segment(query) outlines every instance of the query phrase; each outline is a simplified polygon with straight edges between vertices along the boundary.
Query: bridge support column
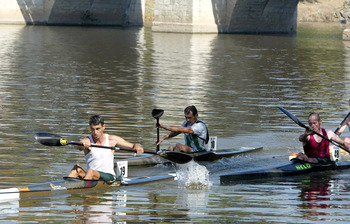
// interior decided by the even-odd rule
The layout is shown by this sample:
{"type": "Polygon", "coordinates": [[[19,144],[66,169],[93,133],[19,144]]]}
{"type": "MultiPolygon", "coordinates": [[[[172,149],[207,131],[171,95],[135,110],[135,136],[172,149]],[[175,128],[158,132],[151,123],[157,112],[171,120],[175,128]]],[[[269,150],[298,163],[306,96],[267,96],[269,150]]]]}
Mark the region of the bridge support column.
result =
{"type": "Polygon", "coordinates": [[[23,0],[0,0],[0,24],[29,24],[58,25],[74,25],[113,26],[143,26],[144,22],[145,0],[123,0],[121,1],[103,0],[23,0]]]}
{"type": "Polygon", "coordinates": [[[212,0],[155,0],[154,22],[152,24],[152,31],[169,32],[174,32],[197,33],[217,33],[218,29],[215,20],[212,8],[212,0]]]}
{"type": "Polygon", "coordinates": [[[154,21],[152,25],[152,30],[162,32],[176,32],[199,33],[290,33],[295,33],[297,24],[297,5],[300,0],[155,0],[155,4],[154,21]]]}

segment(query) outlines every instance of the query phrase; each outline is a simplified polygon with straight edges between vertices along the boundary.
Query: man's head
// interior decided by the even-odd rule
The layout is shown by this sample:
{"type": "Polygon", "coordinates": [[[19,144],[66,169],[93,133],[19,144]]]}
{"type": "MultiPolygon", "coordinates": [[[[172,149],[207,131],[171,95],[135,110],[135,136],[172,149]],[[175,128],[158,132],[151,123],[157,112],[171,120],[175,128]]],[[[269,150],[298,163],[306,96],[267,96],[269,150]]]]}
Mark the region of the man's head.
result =
{"type": "Polygon", "coordinates": [[[198,117],[198,113],[196,107],[192,105],[193,106],[189,106],[185,108],[184,112],[186,120],[188,125],[192,125],[196,122],[198,117]]]}
{"type": "Polygon", "coordinates": [[[92,115],[90,118],[89,122],[91,133],[92,136],[95,141],[100,138],[103,134],[105,127],[104,119],[99,115],[92,115]]]}
{"type": "Polygon", "coordinates": [[[308,120],[309,127],[314,131],[318,132],[322,129],[321,128],[322,121],[318,113],[312,112],[314,113],[310,113],[308,120]]]}
{"type": "Polygon", "coordinates": [[[90,125],[97,125],[99,124],[104,125],[104,119],[99,115],[93,115],[90,117],[89,124],[90,125]]]}

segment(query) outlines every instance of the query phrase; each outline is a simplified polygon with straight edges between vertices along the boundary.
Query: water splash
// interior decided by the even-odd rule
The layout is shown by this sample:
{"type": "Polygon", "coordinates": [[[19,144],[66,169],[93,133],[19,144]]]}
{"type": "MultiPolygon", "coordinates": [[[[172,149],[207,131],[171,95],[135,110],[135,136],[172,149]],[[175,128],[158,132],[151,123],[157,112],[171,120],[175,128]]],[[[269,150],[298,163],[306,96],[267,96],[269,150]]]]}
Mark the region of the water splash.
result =
{"type": "Polygon", "coordinates": [[[212,183],[209,179],[209,171],[205,168],[207,167],[198,164],[198,163],[191,161],[191,162],[184,164],[177,164],[176,168],[176,172],[178,180],[178,183],[179,187],[188,189],[199,190],[206,189],[210,189],[212,185],[212,183]]]}

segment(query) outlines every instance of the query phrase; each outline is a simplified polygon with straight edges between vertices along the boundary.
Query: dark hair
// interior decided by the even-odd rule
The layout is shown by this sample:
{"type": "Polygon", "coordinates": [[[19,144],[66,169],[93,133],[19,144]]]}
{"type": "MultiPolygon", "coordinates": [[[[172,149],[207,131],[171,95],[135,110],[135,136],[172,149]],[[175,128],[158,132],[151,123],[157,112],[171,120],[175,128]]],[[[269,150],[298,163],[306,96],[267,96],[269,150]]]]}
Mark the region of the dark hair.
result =
{"type": "Polygon", "coordinates": [[[189,106],[185,108],[184,113],[186,114],[190,112],[192,112],[193,116],[194,116],[198,113],[196,107],[192,105],[193,106],[189,106]]]}
{"type": "Polygon", "coordinates": [[[96,125],[101,124],[103,127],[104,123],[104,119],[99,115],[93,115],[91,117],[90,116],[89,125],[96,125]]]}

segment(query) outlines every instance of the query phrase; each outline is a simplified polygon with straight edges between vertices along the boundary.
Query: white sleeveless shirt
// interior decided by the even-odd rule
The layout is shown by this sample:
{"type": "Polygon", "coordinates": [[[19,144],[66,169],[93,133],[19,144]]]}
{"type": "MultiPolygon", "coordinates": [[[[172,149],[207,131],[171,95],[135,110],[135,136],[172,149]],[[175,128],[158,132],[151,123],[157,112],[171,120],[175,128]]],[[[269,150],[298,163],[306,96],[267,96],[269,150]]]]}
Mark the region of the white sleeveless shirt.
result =
{"type": "MultiPolygon", "coordinates": [[[[115,176],[114,165],[114,155],[112,151],[113,150],[108,149],[93,147],[92,147],[90,152],[86,155],[85,156],[85,160],[87,165],[87,169],[91,169],[102,172],[111,174],[115,176]]],[[[105,134],[105,137],[106,141],[104,145],[110,147],[109,142],[108,134],[105,134]]],[[[91,135],[88,136],[92,144],[96,144],[95,143],[91,135]]]]}

